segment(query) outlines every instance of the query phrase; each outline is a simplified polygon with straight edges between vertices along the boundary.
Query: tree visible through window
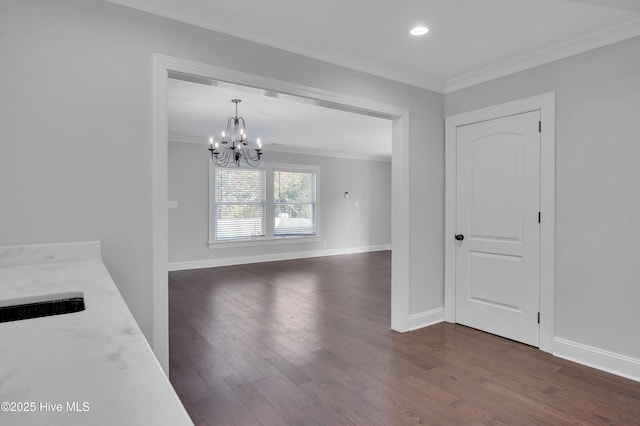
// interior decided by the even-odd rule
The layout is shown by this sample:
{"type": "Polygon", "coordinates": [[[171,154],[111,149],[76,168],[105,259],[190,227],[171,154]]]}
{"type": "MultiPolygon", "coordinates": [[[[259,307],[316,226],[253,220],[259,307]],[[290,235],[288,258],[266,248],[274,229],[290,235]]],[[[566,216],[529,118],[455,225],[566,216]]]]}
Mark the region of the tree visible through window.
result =
{"type": "Polygon", "coordinates": [[[315,172],[310,172],[275,170],[273,174],[274,180],[274,236],[298,235],[316,235],[315,190],[315,172]]]}
{"type": "Polygon", "coordinates": [[[211,216],[210,242],[241,240],[268,238],[317,236],[316,194],[316,169],[301,169],[267,166],[263,168],[253,169],[212,167],[211,216]]]}
{"type": "Polygon", "coordinates": [[[215,168],[215,240],[222,240],[265,236],[265,171],[260,169],[233,169],[215,168]]]}

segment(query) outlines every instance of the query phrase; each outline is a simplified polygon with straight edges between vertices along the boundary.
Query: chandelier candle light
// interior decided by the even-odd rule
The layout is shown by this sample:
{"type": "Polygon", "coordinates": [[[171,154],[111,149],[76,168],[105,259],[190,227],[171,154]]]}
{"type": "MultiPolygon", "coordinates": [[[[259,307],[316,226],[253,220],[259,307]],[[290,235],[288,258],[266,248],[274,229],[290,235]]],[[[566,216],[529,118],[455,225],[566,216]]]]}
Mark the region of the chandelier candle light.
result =
{"type": "Polygon", "coordinates": [[[222,137],[220,142],[215,141],[213,137],[210,140],[210,147],[211,157],[215,164],[221,167],[224,167],[230,164],[232,160],[234,165],[239,167],[241,160],[248,165],[252,167],[257,167],[260,163],[262,152],[262,146],[259,138],[256,142],[257,148],[251,150],[248,144],[248,140],[244,118],[238,116],[238,104],[242,101],[239,99],[232,99],[231,102],[235,103],[236,109],[235,117],[230,117],[227,122],[226,131],[222,131],[222,137]]]}

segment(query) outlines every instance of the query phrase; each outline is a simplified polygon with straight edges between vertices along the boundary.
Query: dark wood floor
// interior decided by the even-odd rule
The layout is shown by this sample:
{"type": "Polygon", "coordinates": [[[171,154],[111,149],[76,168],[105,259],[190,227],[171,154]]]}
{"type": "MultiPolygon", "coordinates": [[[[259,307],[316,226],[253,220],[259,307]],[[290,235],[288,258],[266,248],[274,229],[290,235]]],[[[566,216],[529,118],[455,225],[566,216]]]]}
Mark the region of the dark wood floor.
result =
{"type": "Polygon", "coordinates": [[[372,253],[206,269],[170,273],[170,377],[176,390],[196,425],[225,425],[346,424],[350,425],[453,424],[559,425],[564,424],[601,424],[640,425],[640,383],[559,359],[534,348],[462,326],[445,323],[403,334],[390,331],[390,252],[372,253]]]}

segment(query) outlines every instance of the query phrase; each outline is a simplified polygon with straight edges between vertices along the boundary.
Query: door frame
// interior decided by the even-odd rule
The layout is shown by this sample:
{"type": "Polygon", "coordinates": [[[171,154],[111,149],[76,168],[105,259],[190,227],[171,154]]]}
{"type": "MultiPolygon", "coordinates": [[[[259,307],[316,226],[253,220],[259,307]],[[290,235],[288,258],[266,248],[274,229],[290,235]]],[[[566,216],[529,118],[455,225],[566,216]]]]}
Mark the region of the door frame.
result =
{"type": "Polygon", "coordinates": [[[528,112],[539,110],[542,123],[541,140],[540,200],[542,216],[540,234],[540,331],[539,350],[553,354],[553,340],[555,332],[555,91],[544,94],[487,107],[446,117],[445,122],[445,289],[444,293],[445,321],[456,323],[456,248],[453,237],[456,232],[456,186],[457,166],[456,161],[457,127],[528,112]]]}
{"type": "Polygon", "coordinates": [[[167,375],[169,371],[168,299],[168,223],[167,202],[168,180],[168,116],[166,99],[169,73],[178,73],[305,98],[314,104],[392,120],[392,146],[391,243],[392,251],[391,290],[391,329],[401,332],[409,331],[410,284],[409,279],[410,230],[409,177],[409,110],[404,107],[262,76],[155,53],[153,59],[152,103],[153,107],[152,171],[152,211],[151,236],[152,292],[151,296],[152,318],[152,330],[151,343],[155,354],[167,375]]]}

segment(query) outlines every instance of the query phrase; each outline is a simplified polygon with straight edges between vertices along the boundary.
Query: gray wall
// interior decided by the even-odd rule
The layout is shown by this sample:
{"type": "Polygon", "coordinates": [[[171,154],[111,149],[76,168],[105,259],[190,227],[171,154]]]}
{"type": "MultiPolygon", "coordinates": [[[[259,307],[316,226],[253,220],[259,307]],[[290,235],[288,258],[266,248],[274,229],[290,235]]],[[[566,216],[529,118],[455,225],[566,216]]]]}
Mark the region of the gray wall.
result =
{"type": "Polygon", "coordinates": [[[242,40],[101,1],[73,0],[3,0],[0,4],[0,160],[0,245],[79,240],[102,240],[105,263],[146,336],[150,339],[152,311],[151,241],[152,56],[154,52],[405,107],[410,111],[410,212],[411,220],[410,279],[411,313],[426,311],[443,305],[444,146],[443,141],[443,95],[242,40]]]}
{"type": "Polygon", "coordinates": [[[322,250],[325,242],[327,250],[386,245],[390,244],[391,206],[391,162],[357,160],[313,155],[306,155],[278,152],[265,152],[262,159],[273,163],[319,166],[318,192],[319,200],[318,206],[320,241],[303,243],[268,245],[235,248],[223,247],[209,250],[207,245],[209,232],[209,153],[206,146],[189,143],[169,142],[169,199],[178,202],[178,209],[169,209],[169,262],[178,262],[266,255],[273,254],[322,250]],[[344,199],[344,191],[349,191],[349,199],[344,199]],[[360,207],[355,207],[357,201],[360,207]]]}
{"type": "Polygon", "coordinates": [[[556,227],[556,336],[640,359],[640,308],[640,260],[637,244],[640,239],[640,168],[638,164],[640,157],[640,37],[625,41],[449,94],[445,98],[445,111],[447,115],[556,90],[556,227]]]}

